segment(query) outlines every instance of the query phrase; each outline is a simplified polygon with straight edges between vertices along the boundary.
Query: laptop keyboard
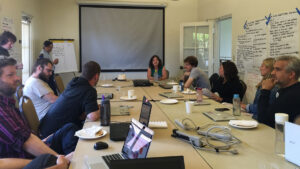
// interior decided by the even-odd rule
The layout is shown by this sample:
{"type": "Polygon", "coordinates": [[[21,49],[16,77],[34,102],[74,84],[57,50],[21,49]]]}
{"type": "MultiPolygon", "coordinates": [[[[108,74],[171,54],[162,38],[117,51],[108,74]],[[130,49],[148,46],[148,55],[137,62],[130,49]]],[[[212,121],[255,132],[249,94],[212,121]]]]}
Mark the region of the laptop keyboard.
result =
{"type": "Polygon", "coordinates": [[[109,155],[103,156],[102,157],[105,162],[109,167],[110,169],[111,165],[111,161],[114,160],[120,160],[125,159],[119,154],[113,154],[109,155]]]}

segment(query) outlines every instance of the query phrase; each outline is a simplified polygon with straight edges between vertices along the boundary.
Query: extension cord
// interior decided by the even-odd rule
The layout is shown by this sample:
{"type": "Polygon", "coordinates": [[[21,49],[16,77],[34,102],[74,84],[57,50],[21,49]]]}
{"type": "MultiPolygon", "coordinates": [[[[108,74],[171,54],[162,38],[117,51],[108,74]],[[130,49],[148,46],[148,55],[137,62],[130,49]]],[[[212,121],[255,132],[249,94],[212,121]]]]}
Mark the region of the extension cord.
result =
{"type": "MultiPolygon", "coordinates": [[[[213,138],[217,138],[217,139],[229,141],[233,139],[232,138],[230,135],[217,133],[208,133],[208,137],[209,136],[213,138]]],[[[206,131],[202,131],[198,130],[197,133],[201,135],[207,136],[207,132],[206,131]]]]}

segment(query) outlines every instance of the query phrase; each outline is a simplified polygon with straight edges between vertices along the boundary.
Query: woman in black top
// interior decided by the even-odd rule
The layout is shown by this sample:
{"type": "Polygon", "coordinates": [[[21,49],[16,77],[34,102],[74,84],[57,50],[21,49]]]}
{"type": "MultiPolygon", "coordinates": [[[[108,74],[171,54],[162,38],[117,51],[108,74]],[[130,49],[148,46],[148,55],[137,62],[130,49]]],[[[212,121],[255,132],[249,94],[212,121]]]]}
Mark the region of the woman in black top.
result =
{"type": "Polygon", "coordinates": [[[219,102],[225,102],[232,103],[233,95],[235,94],[239,94],[240,98],[242,99],[244,94],[243,91],[243,87],[238,76],[238,71],[236,66],[233,62],[229,61],[225,61],[227,62],[222,62],[219,69],[219,78],[215,79],[212,83],[212,93],[216,92],[220,95],[218,97],[216,94],[212,94],[211,98],[219,102]]]}

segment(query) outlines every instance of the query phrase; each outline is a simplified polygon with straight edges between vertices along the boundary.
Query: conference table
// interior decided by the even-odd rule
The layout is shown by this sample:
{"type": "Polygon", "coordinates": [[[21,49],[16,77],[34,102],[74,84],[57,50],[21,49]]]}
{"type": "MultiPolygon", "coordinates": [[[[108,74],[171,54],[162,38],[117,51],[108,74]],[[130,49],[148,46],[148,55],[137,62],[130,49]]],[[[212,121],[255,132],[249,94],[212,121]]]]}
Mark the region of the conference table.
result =
{"type": "MultiPolygon", "coordinates": [[[[178,99],[178,104],[163,104],[158,101],[165,98],[158,94],[162,92],[170,92],[173,90],[167,89],[163,89],[156,85],[149,87],[133,87],[132,81],[118,82],[120,81],[100,81],[96,88],[98,93],[113,93],[114,97],[111,101],[112,111],[121,105],[127,105],[131,107],[129,116],[112,116],[111,121],[123,122],[124,121],[131,121],[131,118],[139,119],[142,102],[142,97],[145,96],[151,101],[153,107],[151,113],[150,121],[166,121],[169,128],[161,129],[153,129],[155,134],[149,150],[148,157],[170,156],[175,156],[180,155],[184,156],[185,169],[204,169],[208,168],[223,169],[247,168],[252,169],[256,168],[261,169],[294,169],[299,167],[287,161],[282,157],[276,155],[274,151],[275,135],[274,129],[260,123],[257,128],[249,129],[242,129],[229,126],[228,122],[214,122],[203,114],[203,112],[212,111],[216,108],[220,108],[227,107],[231,109],[230,105],[226,104],[224,105],[207,98],[203,98],[209,105],[194,106],[192,113],[187,114],[185,108],[185,101],[189,99],[194,99],[196,95],[184,95],[183,99],[178,99]],[[217,153],[213,151],[207,151],[195,148],[190,144],[181,140],[171,137],[172,130],[176,128],[191,135],[200,136],[194,131],[185,131],[179,127],[174,123],[175,119],[181,120],[187,118],[191,119],[201,130],[205,131],[211,126],[215,125],[228,127],[233,135],[241,141],[239,144],[233,145],[231,149],[236,149],[239,153],[236,155],[226,152],[217,153]],[[127,95],[127,91],[132,89],[135,90],[136,100],[130,101],[125,101],[119,98],[122,96],[127,95]],[[109,87],[102,87],[102,84],[113,84],[109,87]]],[[[101,138],[92,140],[79,139],[70,167],[73,169],[82,169],[87,168],[85,164],[85,159],[93,157],[97,157],[101,158],[102,155],[117,153],[121,151],[124,142],[114,142],[109,139],[109,127],[104,127],[108,134],[101,138]],[[98,141],[103,141],[109,143],[109,148],[104,150],[94,150],[93,145],[98,141]]],[[[95,122],[85,121],[84,128],[100,124],[99,120],[95,122]]],[[[237,116],[238,119],[250,120],[251,116],[245,112],[241,116],[237,116]]]]}

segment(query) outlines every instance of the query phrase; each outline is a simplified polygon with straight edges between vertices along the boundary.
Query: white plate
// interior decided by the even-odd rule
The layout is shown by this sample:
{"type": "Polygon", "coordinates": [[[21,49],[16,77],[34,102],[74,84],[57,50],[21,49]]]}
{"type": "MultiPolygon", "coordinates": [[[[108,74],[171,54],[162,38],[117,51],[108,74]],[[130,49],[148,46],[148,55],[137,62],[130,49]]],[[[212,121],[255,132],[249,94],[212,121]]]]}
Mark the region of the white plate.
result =
{"type": "Polygon", "coordinates": [[[253,120],[230,120],[229,123],[230,126],[238,128],[247,129],[256,128],[258,126],[258,122],[253,120]]]}
{"type": "Polygon", "coordinates": [[[136,100],[137,98],[137,96],[133,96],[130,98],[127,96],[121,96],[120,99],[123,100],[129,101],[132,100],[136,100]]]}
{"type": "Polygon", "coordinates": [[[196,91],[183,91],[182,93],[184,94],[191,95],[196,94],[196,91]]]}
{"type": "Polygon", "coordinates": [[[112,84],[102,84],[101,87],[112,87],[114,85],[112,84]]]}
{"type": "Polygon", "coordinates": [[[168,85],[177,85],[179,83],[175,82],[167,82],[168,85]]]}
{"type": "Polygon", "coordinates": [[[178,100],[174,99],[164,99],[160,101],[160,103],[165,104],[174,104],[178,103],[178,100]]]}
{"type": "MultiPolygon", "coordinates": [[[[94,126],[92,127],[87,129],[83,129],[76,132],[75,135],[76,136],[80,138],[81,139],[95,139],[100,138],[106,135],[107,133],[107,131],[103,129],[102,130],[103,134],[101,135],[94,135],[89,133],[90,129],[96,129],[96,127],[94,126]]],[[[97,126],[101,129],[103,127],[97,126]]],[[[94,133],[96,132],[92,132],[90,133],[94,133]]]]}

